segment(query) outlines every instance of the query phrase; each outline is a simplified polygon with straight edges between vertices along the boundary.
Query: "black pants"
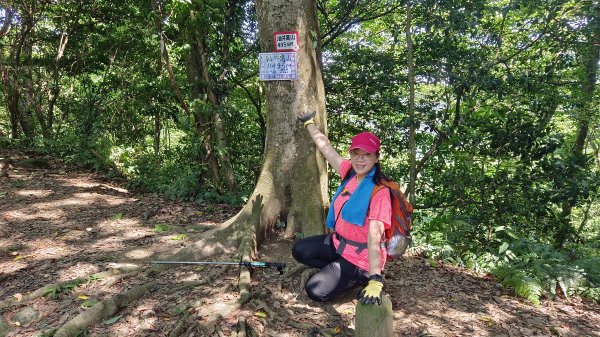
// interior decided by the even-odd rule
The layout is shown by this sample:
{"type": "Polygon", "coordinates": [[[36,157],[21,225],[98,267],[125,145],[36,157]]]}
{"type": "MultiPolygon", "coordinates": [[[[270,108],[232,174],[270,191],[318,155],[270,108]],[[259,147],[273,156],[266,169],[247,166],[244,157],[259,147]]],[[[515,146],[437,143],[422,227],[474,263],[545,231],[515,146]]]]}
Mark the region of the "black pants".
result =
{"type": "Polygon", "coordinates": [[[306,283],[305,288],[308,295],[313,300],[322,302],[333,300],[345,291],[366,283],[369,275],[368,271],[359,268],[336,253],[330,237],[328,245],[324,241],[327,235],[318,235],[309,237],[296,241],[292,249],[292,255],[297,261],[314,268],[320,268],[319,272],[311,277],[306,283]]]}

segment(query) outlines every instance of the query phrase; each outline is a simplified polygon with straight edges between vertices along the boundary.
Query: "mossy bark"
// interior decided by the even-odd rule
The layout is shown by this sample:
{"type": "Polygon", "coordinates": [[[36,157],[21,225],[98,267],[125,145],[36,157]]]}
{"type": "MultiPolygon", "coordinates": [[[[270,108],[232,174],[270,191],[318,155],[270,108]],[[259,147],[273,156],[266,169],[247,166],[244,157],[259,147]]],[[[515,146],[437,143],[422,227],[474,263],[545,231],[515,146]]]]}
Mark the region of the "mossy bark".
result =
{"type": "Polygon", "coordinates": [[[383,295],[381,305],[365,305],[358,302],[356,306],[355,315],[355,337],[389,337],[393,336],[393,313],[391,301],[387,295],[383,295]]]}

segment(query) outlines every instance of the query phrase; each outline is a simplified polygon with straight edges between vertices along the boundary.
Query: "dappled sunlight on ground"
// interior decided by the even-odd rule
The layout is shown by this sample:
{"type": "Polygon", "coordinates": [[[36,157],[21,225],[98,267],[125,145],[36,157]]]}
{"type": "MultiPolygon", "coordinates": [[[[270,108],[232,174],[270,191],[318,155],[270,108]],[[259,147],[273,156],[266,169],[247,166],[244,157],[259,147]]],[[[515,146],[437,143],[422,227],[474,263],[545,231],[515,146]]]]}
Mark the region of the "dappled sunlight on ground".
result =
{"type": "Polygon", "coordinates": [[[66,281],[77,278],[83,278],[89,275],[96,273],[100,271],[100,267],[94,264],[88,263],[80,262],[73,265],[62,268],[58,273],[59,281],[66,281]]]}
{"type": "MultiPolygon", "coordinates": [[[[184,316],[192,328],[187,335],[214,336],[216,326],[228,337],[236,330],[238,317],[243,316],[260,336],[278,336],[301,337],[313,335],[311,330],[294,326],[293,321],[319,327],[338,337],[353,336],[356,291],[337,303],[315,303],[303,293],[299,275],[286,279],[271,268],[251,269],[252,294],[258,294],[262,304],[253,299],[233,314],[207,325],[206,321],[220,312],[204,311],[209,307],[224,308],[226,302],[238,298],[239,267],[179,265],[156,272],[146,268],[134,275],[129,273],[135,267],[150,267],[149,260],[168,258],[179,249],[186,246],[201,251],[225,248],[220,242],[209,244],[194,237],[232,217],[239,210],[225,205],[200,205],[162,200],[154,195],[136,195],[120,187],[100,182],[92,174],[71,172],[49,174],[42,171],[21,171],[0,180],[0,301],[21,296],[47,285],[80,277],[86,282],[62,289],[53,289],[51,295],[36,299],[28,306],[40,314],[40,318],[28,324],[21,324],[11,336],[37,336],[63,324],[99,301],[110,299],[147,282],[157,282],[156,289],[145,291],[142,297],[86,330],[87,336],[167,336],[184,316]],[[267,307],[282,319],[278,320],[265,314],[267,307]],[[97,272],[105,272],[103,278],[89,278],[97,272]]],[[[393,302],[395,336],[495,336],[520,337],[560,335],[600,337],[600,311],[597,306],[577,301],[546,301],[538,308],[514,297],[511,289],[503,289],[490,279],[441,264],[435,268],[418,256],[392,262],[386,269],[385,291],[393,302]]],[[[286,262],[291,269],[297,265],[290,253],[293,241],[277,233],[263,244],[257,260],[286,262]]],[[[0,318],[10,322],[20,308],[0,311],[0,318]]],[[[212,257],[212,261],[233,261],[235,252],[212,257]]]]}
{"type": "Polygon", "coordinates": [[[33,205],[28,207],[15,210],[8,211],[0,213],[0,215],[7,221],[28,221],[39,220],[44,221],[55,220],[60,218],[64,216],[65,212],[59,209],[52,207],[49,208],[41,207],[38,205],[33,205]]]}
{"type": "Polygon", "coordinates": [[[154,253],[152,250],[146,249],[134,249],[130,251],[125,253],[124,256],[130,259],[135,260],[142,260],[150,258],[153,254],[154,253]]]}
{"type": "Polygon", "coordinates": [[[109,196],[96,193],[73,193],[73,197],[82,201],[87,205],[92,205],[97,202],[101,202],[109,206],[113,206],[122,205],[127,203],[131,201],[131,200],[124,199],[119,197],[109,196]]]}
{"type": "Polygon", "coordinates": [[[55,193],[51,190],[21,190],[14,193],[18,195],[26,197],[36,197],[40,198],[43,197],[47,197],[55,193]]]}

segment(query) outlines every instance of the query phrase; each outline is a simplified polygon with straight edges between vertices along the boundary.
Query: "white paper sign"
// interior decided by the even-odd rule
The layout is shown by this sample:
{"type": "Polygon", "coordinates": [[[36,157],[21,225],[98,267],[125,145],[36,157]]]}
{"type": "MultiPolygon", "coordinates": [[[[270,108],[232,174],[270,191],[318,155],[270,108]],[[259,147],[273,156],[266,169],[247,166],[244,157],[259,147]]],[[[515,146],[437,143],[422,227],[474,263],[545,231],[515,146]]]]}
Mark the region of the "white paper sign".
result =
{"type": "Polygon", "coordinates": [[[274,43],[275,51],[279,52],[288,51],[299,51],[298,36],[298,32],[274,32],[274,43]]]}
{"type": "Polygon", "coordinates": [[[275,80],[297,80],[297,52],[280,52],[278,53],[260,53],[259,58],[260,80],[264,81],[275,80]]]}

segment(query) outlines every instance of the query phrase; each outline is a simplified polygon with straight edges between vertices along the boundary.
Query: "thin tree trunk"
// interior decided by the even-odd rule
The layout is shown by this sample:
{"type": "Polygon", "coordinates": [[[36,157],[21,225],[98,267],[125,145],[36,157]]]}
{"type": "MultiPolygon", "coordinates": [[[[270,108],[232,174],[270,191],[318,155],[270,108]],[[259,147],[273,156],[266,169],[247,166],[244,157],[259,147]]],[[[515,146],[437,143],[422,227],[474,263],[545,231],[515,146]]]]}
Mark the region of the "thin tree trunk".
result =
{"type": "Polygon", "coordinates": [[[31,11],[25,11],[22,20],[22,24],[18,41],[14,47],[14,51],[12,59],[11,83],[12,87],[11,94],[13,94],[12,101],[15,114],[24,135],[28,138],[33,138],[34,132],[30,122],[31,118],[29,109],[29,105],[27,101],[27,86],[19,82],[19,75],[22,70],[21,59],[23,51],[28,54],[30,42],[30,35],[33,31],[34,21],[32,15],[32,8],[31,11]],[[20,89],[21,85],[25,92],[24,94],[20,89]]]}
{"type": "Polygon", "coordinates": [[[7,35],[12,25],[12,20],[14,15],[14,11],[5,1],[1,1],[0,3],[2,6],[4,10],[3,12],[4,16],[2,27],[0,29],[0,38],[2,38],[6,35],[7,35]]]}
{"type": "Polygon", "coordinates": [[[413,48],[411,32],[412,20],[412,4],[410,0],[408,0],[406,4],[406,21],[405,30],[407,49],[408,75],[409,91],[409,110],[408,112],[410,124],[409,135],[410,161],[410,174],[407,192],[410,202],[414,204],[415,202],[415,190],[417,174],[416,165],[416,148],[415,135],[416,131],[415,108],[415,84],[414,71],[413,48]]]}
{"type": "Polygon", "coordinates": [[[162,125],[161,122],[160,110],[159,108],[155,106],[154,121],[154,151],[157,156],[160,152],[161,136],[162,125]]]}
{"type": "MultiPolygon", "coordinates": [[[[199,32],[194,30],[190,35],[189,40],[192,47],[188,56],[187,71],[188,80],[192,86],[192,97],[196,100],[205,102],[205,93],[207,96],[206,84],[201,83],[205,76],[202,72],[206,67],[202,64],[206,61],[202,59],[204,51],[204,44],[203,39],[199,32]]],[[[217,161],[213,145],[213,135],[211,131],[211,120],[205,112],[206,107],[196,107],[193,112],[195,120],[196,131],[202,141],[205,154],[204,160],[209,167],[210,180],[215,189],[222,193],[221,180],[217,161]]],[[[191,22],[195,21],[195,11],[190,11],[191,22]]]]}
{"type": "Polygon", "coordinates": [[[71,19],[71,24],[67,31],[62,33],[60,37],[54,62],[53,76],[52,79],[53,82],[48,100],[47,121],[48,129],[52,132],[54,121],[54,110],[56,102],[60,94],[60,72],[62,67],[61,62],[67,45],[69,40],[69,36],[74,32],[78,24],[83,5],[82,0],[77,1],[77,9],[74,16],[71,19]]]}
{"type": "Polygon", "coordinates": [[[182,95],[178,85],[171,65],[166,43],[166,39],[164,34],[162,22],[163,18],[162,7],[162,0],[151,0],[153,8],[155,12],[155,22],[160,39],[160,43],[161,55],[163,59],[164,63],[170,79],[172,88],[176,96],[181,107],[189,116],[190,110],[182,95]]]}
{"type": "MultiPolygon", "coordinates": [[[[591,2],[589,6],[587,43],[582,52],[581,57],[583,63],[584,77],[582,83],[581,107],[577,119],[578,128],[575,142],[572,149],[574,160],[580,161],[585,151],[585,146],[589,131],[591,118],[594,116],[594,108],[592,104],[595,93],[598,72],[597,70],[600,59],[600,7],[591,2]]],[[[576,203],[578,197],[574,197],[563,201],[560,225],[555,237],[555,247],[562,247],[567,240],[570,234],[576,234],[576,230],[573,226],[571,216],[572,210],[576,203]]],[[[580,170],[578,164],[575,169],[580,170]]],[[[572,172],[572,176],[577,172],[572,172]]]]}
{"type": "MultiPolygon", "coordinates": [[[[210,76],[204,37],[197,30],[195,34],[199,57],[199,62],[197,63],[200,67],[199,71],[204,83],[204,89],[211,105],[212,119],[217,146],[218,150],[215,154],[221,166],[228,190],[233,191],[236,185],[232,167],[229,157],[226,152],[227,146],[222,121],[219,110],[221,107],[221,98],[214,85],[215,81],[212,80],[210,76]]],[[[224,49],[222,57],[226,58],[227,53],[224,49]]],[[[219,176],[219,170],[217,169],[217,176],[219,176]]]]}

